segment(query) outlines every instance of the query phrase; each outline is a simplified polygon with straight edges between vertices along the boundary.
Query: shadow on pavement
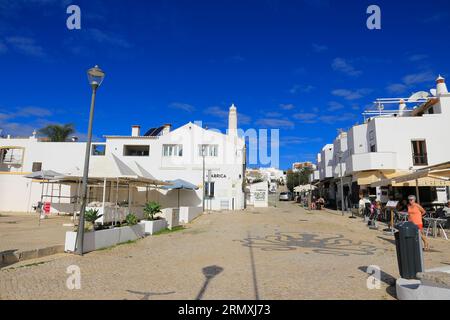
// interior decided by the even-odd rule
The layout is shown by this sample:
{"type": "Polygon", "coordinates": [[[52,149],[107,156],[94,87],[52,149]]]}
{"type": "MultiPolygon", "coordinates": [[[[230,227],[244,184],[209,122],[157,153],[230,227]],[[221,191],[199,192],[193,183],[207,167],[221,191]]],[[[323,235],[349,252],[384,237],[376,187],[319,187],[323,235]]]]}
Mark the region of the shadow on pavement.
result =
{"type": "Polygon", "coordinates": [[[220,274],[223,270],[223,268],[219,266],[213,265],[212,266],[208,266],[203,268],[202,270],[203,274],[205,277],[205,281],[196,298],[196,300],[201,300],[204,294],[205,293],[210,281],[215,277],[220,274]]]}

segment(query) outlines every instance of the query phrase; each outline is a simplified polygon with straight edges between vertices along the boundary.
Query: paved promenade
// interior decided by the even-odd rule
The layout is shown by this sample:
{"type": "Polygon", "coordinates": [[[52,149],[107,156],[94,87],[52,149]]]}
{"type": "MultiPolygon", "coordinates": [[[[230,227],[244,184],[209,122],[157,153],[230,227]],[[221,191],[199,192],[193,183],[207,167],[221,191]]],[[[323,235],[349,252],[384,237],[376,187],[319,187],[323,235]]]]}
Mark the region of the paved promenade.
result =
{"type": "MultiPolygon", "coordinates": [[[[391,286],[398,273],[393,237],[385,235],[380,231],[369,230],[360,219],[353,220],[334,212],[316,211],[310,213],[291,203],[277,203],[277,208],[253,209],[240,213],[216,213],[202,216],[182,231],[146,238],[137,242],[87,254],[83,257],[65,254],[60,254],[36,260],[25,261],[0,270],[0,299],[6,299],[339,299],[395,299],[395,289],[391,286]],[[371,265],[377,265],[382,269],[382,280],[380,289],[368,290],[366,268],[371,265]],[[81,289],[69,290],[66,285],[68,266],[79,266],[81,274],[81,289]]],[[[426,267],[431,268],[450,264],[450,243],[440,239],[431,239],[433,250],[425,255],[426,267]]]]}
{"type": "Polygon", "coordinates": [[[63,245],[65,232],[73,229],[73,227],[63,227],[63,224],[70,224],[72,222],[69,216],[52,216],[46,219],[42,220],[40,224],[37,214],[17,213],[0,213],[0,252],[7,250],[21,251],[57,245],[63,245]]]}

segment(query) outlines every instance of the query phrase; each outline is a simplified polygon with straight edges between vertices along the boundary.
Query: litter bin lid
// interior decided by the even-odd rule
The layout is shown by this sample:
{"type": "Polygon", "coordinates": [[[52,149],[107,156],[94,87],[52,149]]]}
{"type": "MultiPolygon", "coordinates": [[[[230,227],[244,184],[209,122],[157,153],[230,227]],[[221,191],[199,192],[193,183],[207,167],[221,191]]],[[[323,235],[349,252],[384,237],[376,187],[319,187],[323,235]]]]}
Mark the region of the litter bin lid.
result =
{"type": "Polygon", "coordinates": [[[395,228],[401,233],[406,236],[412,236],[416,235],[419,229],[418,228],[414,223],[408,221],[406,222],[402,222],[396,225],[395,228]]]}

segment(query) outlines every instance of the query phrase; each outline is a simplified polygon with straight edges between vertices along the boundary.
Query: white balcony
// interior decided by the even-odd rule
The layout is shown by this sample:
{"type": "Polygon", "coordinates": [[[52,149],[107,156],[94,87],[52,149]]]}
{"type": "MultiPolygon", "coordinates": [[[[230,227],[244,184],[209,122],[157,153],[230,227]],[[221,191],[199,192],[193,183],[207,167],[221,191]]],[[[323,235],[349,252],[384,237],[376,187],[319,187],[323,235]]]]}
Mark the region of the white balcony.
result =
{"type": "Polygon", "coordinates": [[[355,172],[361,171],[378,170],[392,170],[396,169],[396,163],[397,165],[396,157],[396,153],[390,152],[374,152],[368,153],[356,154],[352,155],[346,159],[346,173],[349,174],[355,172]]]}

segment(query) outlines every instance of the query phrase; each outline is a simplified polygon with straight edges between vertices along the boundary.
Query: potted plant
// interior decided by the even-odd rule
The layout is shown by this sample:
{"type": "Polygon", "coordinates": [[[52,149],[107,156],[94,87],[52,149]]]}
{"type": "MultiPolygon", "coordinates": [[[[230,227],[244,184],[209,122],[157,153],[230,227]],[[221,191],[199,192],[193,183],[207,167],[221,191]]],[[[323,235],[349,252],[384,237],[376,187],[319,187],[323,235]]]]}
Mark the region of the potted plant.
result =
{"type": "MultiPolygon", "coordinates": [[[[118,244],[136,240],[145,236],[144,230],[144,226],[138,223],[138,218],[132,212],[125,217],[125,222],[122,226],[100,230],[86,232],[84,235],[84,253],[113,246],[118,244]]],[[[65,247],[65,252],[74,252],[77,234],[77,231],[70,232],[66,232],[65,247]]],[[[88,210],[85,216],[87,221],[91,222],[93,226],[95,222],[99,217],[97,209],[92,211],[88,210]]]]}
{"type": "Polygon", "coordinates": [[[161,212],[161,205],[155,201],[151,201],[146,203],[143,210],[144,212],[145,220],[140,221],[142,222],[140,223],[144,225],[144,230],[146,234],[152,234],[161,230],[165,228],[166,226],[166,220],[155,216],[157,214],[161,212]]]}
{"type": "Polygon", "coordinates": [[[137,224],[138,224],[138,220],[136,215],[132,213],[131,213],[127,214],[127,215],[125,219],[125,222],[127,226],[133,226],[137,224]]]}
{"type": "Polygon", "coordinates": [[[90,209],[85,212],[85,220],[91,224],[92,226],[92,231],[95,231],[96,229],[95,221],[102,217],[104,215],[102,214],[98,215],[99,210],[97,209],[90,209]]]}

